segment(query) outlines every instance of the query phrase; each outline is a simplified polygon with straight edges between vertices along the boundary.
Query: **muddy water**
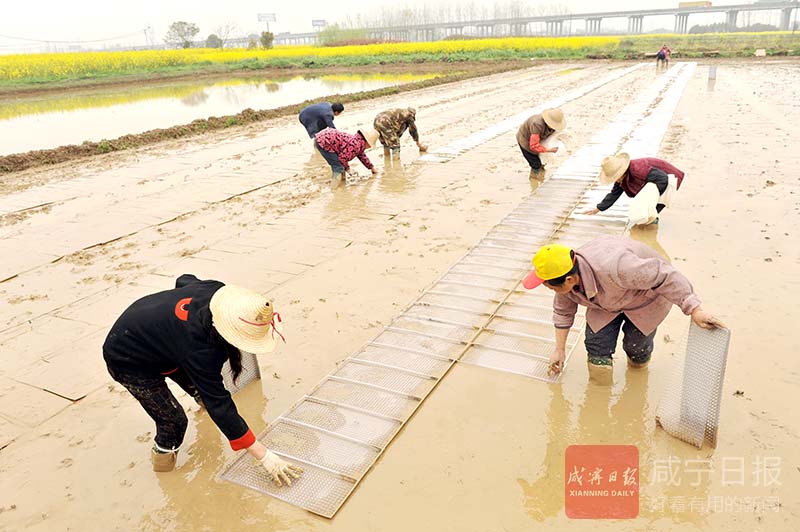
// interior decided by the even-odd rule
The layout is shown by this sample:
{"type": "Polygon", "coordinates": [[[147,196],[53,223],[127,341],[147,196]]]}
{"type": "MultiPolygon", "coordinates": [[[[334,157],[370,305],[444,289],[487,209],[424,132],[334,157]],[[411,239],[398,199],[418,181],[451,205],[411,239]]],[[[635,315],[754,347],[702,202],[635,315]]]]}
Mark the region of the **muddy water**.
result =
{"type": "Polygon", "coordinates": [[[111,89],[103,92],[71,93],[66,96],[48,95],[43,97],[21,98],[0,102],[0,155],[108,139],[158,128],[164,128],[187,123],[195,119],[236,114],[247,108],[258,109],[271,109],[331,94],[344,94],[370,90],[432,78],[435,74],[416,75],[408,74],[349,75],[349,74],[312,77],[299,76],[288,79],[233,79],[222,81],[140,86],[127,90],[111,89]]]}
{"type": "MultiPolygon", "coordinates": [[[[444,165],[416,165],[414,147],[406,137],[399,165],[371,152],[380,176],[332,194],[327,188],[328,172],[291,119],[213,136],[201,144],[178,142],[86,164],[75,164],[21,177],[52,184],[31,189],[38,196],[65,189],[62,203],[2,228],[18,242],[67,247],[62,238],[43,239],[52,226],[91,237],[104,222],[124,238],[52,263],[48,259],[0,286],[3,297],[17,302],[1,306],[3,356],[0,404],[4,435],[16,432],[16,439],[0,451],[0,530],[89,530],[87,515],[103,530],[439,530],[443,531],[528,530],[795,530],[800,510],[797,503],[800,424],[790,408],[800,385],[791,331],[796,317],[789,303],[800,296],[795,228],[799,225],[796,145],[790,125],[799,120],[795,64],[726,63],[720,66],[714,93],[707,93],[705,68],[701,65],[686,89],[659,154],[688,172],[680,197],[658,226],[633,235],[653,245],[691,278],[706,307],[734,330],[723,401],[718,448],[698,451],[656,429],[653,415],[687,319],[674,312],[658,330],[656,355],[647,371],[634,372],[617,363],[614,387],[590,385],[579,348],[559,386],[479,368],[457,365],[425,402],[332,522],[215,478],[232,454],[213,423],[187,399],[189,428],[175,474],[153,475],[147,457],[153,427],[136,403],[104,375],[97,342],[122,306],[138,295],[166,287],[184,270],[252,286],[268,293],[282,313],[287,344],[260,362],[263,378],[235,398],[241,413],[256,433],[305,393],[341,360],[371,338],[532,190],[512,134],[488,142],[444,165]],[[631,521],[569,521],[564,514],[564,449],[574,443],[619,443],[639,446],[643,500],[639,519],[631,521]],[[35,388],[13,388],[10,379],[32,379],[26,365],[58,364],[59,353],[70,357],[62,380],[97,379],[87,397],[73,404],[35,388]],[[210,207],[189,202],[205,181],[222,174],[230,188],[246,170],[274,184],[210,207]],[[103,200],[125,206],[130,219],[164,223],[132,231],[96,207],[103,200]],[[755,459],[780,458],[779,484],[755,485],[755,459]],[[172,194],[167,185],[184,194],[183,215],[160,210],[148,193],[172,194]],[[710,497],[739,497],[739,507],[710,512],[693,506],[710,497]],[[743,497],[779,497],[779,510],[742,510],[743,497]],[[743,484],[723,484],[723,471],[743,463],[743,484]],[[103,184],[131,173],[136,179],[106,190],[103,184]],[[714,468],[709,474],[688,472],[708,459],[714,468]],[[672,456],[675,475],[658,479],[672,456]],[[43,325],[36,317],[57,316],[43,325]]],[[[340,118],[347,131],[370,119],[378,108],[415,102],[422,138],[435,147],[489,126],[518,111],[521,97],[529,105],[603,74],[605,65],[555,77],[546,67],[356,104],[340,118]]],[[[556,165],[586,141],[655,78],[641,71],[564,107],[570,127],[562,137],[567,149],[550,163],[556,165]]]]}

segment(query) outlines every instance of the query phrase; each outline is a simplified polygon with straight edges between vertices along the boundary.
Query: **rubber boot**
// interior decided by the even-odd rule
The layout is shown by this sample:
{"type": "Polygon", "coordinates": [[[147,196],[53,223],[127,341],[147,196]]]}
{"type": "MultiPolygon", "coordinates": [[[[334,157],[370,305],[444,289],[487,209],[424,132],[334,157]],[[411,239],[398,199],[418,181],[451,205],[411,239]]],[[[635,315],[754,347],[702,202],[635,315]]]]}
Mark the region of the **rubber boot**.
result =
{"type": "Polygon", "coordinates": [[[639,356],[636,358],[639,360],[634,360],[629,356],[627,357],[628,361],[628,367],[635,369],[641,369],[646,368],[649,363],[651,359],[651,353],[645,356],[647,357],[639,356]]]}
{"type": "Polygon", "coordinates": [[[529,177],[532,180],[543,181],[545,176],[545,171],[543,167],[542,168],[536,169],[531,169],[529,177]]]}
{"type": "Polygon", "coordinates": [[[345,176],[343,172],[333,172],[331,179],[331,188],[335,190],[336,189],[345,184],[345,176]]]}
{"type": "Polygon", "coordinates": [[[158,472],[169,472],[174,470],[176,464],[178,451],[167,452],[165,453],[157,451],[153,448],[151,451],[151,455],[153,471],[158,472]]]}
{"type": "Polygon", "coordinates": [[[590,357],[587,362],[590,380],[599,385],[606,386],[610,386],[613,382],[613,367],[611,357],[590,357]]]}

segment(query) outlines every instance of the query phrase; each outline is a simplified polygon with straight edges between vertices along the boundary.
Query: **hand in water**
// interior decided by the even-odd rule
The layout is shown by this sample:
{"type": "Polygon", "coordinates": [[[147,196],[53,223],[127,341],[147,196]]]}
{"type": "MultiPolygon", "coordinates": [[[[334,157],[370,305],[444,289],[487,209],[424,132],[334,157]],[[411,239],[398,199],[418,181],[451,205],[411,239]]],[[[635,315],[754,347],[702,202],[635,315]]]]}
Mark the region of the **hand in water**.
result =
{"type": "Polygon", "coordinates": [[[552,376],[560,374],[563,368],[564,363],[565,359],[565,351],[562,349],[556,349],[556,351],[552,354],[550,358],[549,363],[548,375],[552,376]]]}

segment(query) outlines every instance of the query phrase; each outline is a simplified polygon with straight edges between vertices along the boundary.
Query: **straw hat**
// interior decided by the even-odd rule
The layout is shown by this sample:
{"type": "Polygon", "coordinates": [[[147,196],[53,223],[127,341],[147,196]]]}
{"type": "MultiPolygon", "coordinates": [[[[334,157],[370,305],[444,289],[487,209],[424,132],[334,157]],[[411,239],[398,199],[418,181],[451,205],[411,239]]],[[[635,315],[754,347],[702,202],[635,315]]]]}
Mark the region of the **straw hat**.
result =
{"type": "Polygon", "coordinates": [[[563,113],[561,109],[547,109],[542,112],[543,119],[548,126],[556,131],[560,131],[564,129],[566,124],[563,113]]]}
{"type": "Polygon", "coordinates": [[[255,354],[265,354],[274,351],[276,342],[273,336],[273,308],[269,301],[259,294],[248,289],[233,285],[225,285],[215,292],[210,301],[210,307],[213,325],[222,337],[235,347],[243,351],[255,354]]]}
{"type": "Polygon", "coordinates": [[[368,148],[374,148],[377,142],[379,134],[374,128],[366,128],[359,131],[368,143],[368,148]]]}
{"type": "Polygon", "coordinates": [[[604,158],[601,167],[601,172],[599,178],[601,183],[606,184],[611,184],[617,181],[625,172],[628,169],[630,161],[630,157],[626,152],[622,152],[614,156],[604,158]]]}

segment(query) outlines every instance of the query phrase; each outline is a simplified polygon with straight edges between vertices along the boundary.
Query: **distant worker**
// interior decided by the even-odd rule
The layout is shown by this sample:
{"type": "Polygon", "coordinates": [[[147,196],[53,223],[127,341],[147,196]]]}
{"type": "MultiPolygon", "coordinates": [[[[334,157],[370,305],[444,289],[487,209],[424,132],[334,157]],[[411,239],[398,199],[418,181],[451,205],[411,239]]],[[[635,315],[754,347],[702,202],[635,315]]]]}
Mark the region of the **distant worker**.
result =
{"type": "Polygon", "coordinates": [[[657,65],[662,62],[666,69],[669,65],[669,63],[671,52],[670,48],[665,44],[661,48],[656,55],[657,65]]]}
{"type": "MultiPolygon", "coordinates": [[[[679,189],[686,174],[666,161],[656,158],[649,158],[631,159],[627,153],[622,152],[612,157],[607,157],[603,160],[599,177],[601,184],[614,184],[613,188],[595,208],[583,212],[582,214],[593,215],[608,209],[619,199],[623,192],[629,197],[634,198],[639,194],[648,183],[654,183],[657,188],[660,201],[666,201],[666,195],[669,188],[679,189]]],[[[665,207],[665,203],[656,202],[656,212],[660,213],[665,207]]],[[[658,217],[653,221],[658,224],[658,217]]]]}
{"type": "Polygon", "coordinates": [[[556,374],[562,371],[565,358],[566,340],[580,304],[586,307],[585,345],[588,356],[588,368],[592,379],[605,384],[611,383],[612,361],[620,331],[624,334],[623,347],[632,368],[644,368],[648,363],[652,355],[657,326],[665,319],[674,304],[698,326],[708,329],[724,326],[718,319],[700,308],[701,303],[688,279],[669,264],[655,250],[642,243],[625,237],[601,236],[574,250],[564,245],[552,244],[541,247],[533,257],[534,270],[522,281],[525,289],[532,289],[542,284],[555,292],[553,307],[553,321],[555,328],[555,350],[550,359],[550,374],[556,374]]]}
{"type": "Polygon", "coordinates": [[[350,173],[349,161],[358,158],[366,168],[370,169],[373,175],[378,173],[364,151],[375,146],[379,136],[377,131],[373,129],[358,130],[356,134],[350,134],[334,129],[329,128],[315,134],[314,146],[331,166],[332,170],[331,185],[335,189],[345,182],[345,173],[350,173]]]}
{"type": "Polygon", "coordinates": [[[335,128],[334,122],[334,118],[343,112],[344,106],[340,103],[320,102],[322,103],[312,104],[302,109],[298,117],[300,122],[305,128],[310,138],[314,139],[315,134],[327,128],[335,128]]]}
{"type": "Polygon", "coordinates": [[[224,362],[229,362],[235,382],[242,370],[241,350],[258,355],[270,353],[275,349],[274,317],[280,319],[269,301],[259,294],[247,289],[212,280],[202,280],[185,273],[176,280],[175,288],[143,297],[129,306],[113,325],[103,345],[103,354],[110,376],[129,391],[155,423],[156,432],[151,453],[153,471],[168,472],[174,470],[179,446],[183,443],[188,421],[184,410],[167,386],[165,379],[169,377],[200,404],[227,438],[234,452],[243,449],[260,462],[278,485],[291,483],[303,471],[270,451],[259,441],[239,414],[231,395],[223,384],[222,370],[224,362]]]}
{"type": "Polygon", "coordinates": [[[530,179],[544,179],[544,169],[540,157],[541,153],[554,153],[558,152],[558,147],[547,148],[541,144],[556,132],[563,130],[565,126],[565,119],[561,109],[546,109],[540,114],[531,116],[520,126],[516,138],[523,155],[530,166],[530,179]]]}
{"type": "Polygon", "coordinates": [[[404,133],[408,129],[410,135],[417,145],[420,152],[427,152],[427,146],[420,143],[415,121],[416,110],[412,108],[396,108],[379,113],[375,118],[373,125],[379,136],[380,141],[384,147],[384,155],[390,155],[395,156],[399,154],[400,150],[400,138],[404,133]]]}

